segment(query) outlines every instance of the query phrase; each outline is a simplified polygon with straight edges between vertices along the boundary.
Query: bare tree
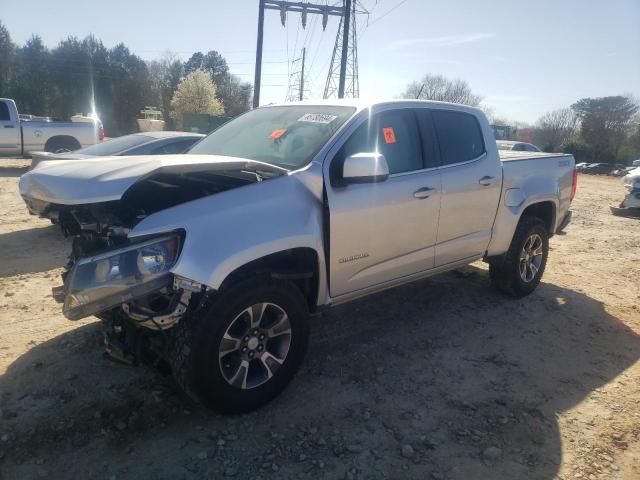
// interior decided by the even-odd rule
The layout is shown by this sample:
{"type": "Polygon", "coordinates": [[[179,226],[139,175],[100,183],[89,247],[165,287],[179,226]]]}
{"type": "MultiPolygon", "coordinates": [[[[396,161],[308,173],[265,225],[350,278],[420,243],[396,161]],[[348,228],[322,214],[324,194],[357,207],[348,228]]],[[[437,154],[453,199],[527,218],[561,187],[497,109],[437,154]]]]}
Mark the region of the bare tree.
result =
{"type": "Polygon", "coordinates": [[[570,138],[575,134],[578,126],[578,118],[572,108],[563,108],[546,113],[537,121],[535,136],[535,142],[539,145],[546,151],[558,151],[561,146],[570,138]]]}
{"type": "Polygon", "coordinates": [[[174,93],[183,77],[183,64],[178,55],[170,51],[166,51],[160,59],[151,61],[147,63],[153,90],[156,99],[154,101],[159,102],[160,109],[163,111],[165,121],[167,122],[167,129],[172,130],[176,128],[175,119],[169,114],[171,109],[171,101],[174,93]]]}
{"type": "Polygon", "coordinates": [[[407,86],[407,88],[401,97],[411,99],[418,99],[439,101],[463,104],[473,106],[478,106],[482,100],[481,96],[474,94],[466,81],[459,79],[449,79],[441,75],[435,75],[427,74],[418,82],[413,82],[407,86]]]}

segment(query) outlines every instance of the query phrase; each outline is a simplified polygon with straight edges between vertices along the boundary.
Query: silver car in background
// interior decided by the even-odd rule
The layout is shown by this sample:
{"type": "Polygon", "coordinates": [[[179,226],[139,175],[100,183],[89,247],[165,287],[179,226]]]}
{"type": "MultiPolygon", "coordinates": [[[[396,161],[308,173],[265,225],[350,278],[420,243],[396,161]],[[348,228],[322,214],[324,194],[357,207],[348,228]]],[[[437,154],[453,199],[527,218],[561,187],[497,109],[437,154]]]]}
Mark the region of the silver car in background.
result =
{"type": "Polygon", "coordinates": [[[534,144],[524,142],[516,141],[501,140],[497,140],[496,142],[499,150],[504,150],[526,152],[541,152],[542,150],[534,144]]]}
{"type": "Polygon", "coordinates": [[[31,168],[35,168],[40,162],[60,160],[74,160],[89,159],[98,157],[117,156],[162,155],[184,153],[206,135],[196,133],[172,131],[158,131],[154,132],[136,133],[106,140],[98,144],[70,152],[61,153],[39,152],[31,152],[32,159],[31,168]]]}

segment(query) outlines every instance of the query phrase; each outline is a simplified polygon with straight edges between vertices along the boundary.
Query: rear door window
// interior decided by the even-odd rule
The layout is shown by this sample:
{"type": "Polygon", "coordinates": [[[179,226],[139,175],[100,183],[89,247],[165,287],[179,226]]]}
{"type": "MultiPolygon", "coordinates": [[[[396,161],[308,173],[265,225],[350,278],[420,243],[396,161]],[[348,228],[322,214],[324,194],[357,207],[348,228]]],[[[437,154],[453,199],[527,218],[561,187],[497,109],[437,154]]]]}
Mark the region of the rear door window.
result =
{"type": "Polygon", "coordinates": [[[485,151],[482,132],[479,124],[476,118],[472,115],[461,112],[457,112],[440,110],[433,110],[432,115],[440,149],[441,160],[443,165],[447,165],[469,161],[481,156],[485,151]]]}

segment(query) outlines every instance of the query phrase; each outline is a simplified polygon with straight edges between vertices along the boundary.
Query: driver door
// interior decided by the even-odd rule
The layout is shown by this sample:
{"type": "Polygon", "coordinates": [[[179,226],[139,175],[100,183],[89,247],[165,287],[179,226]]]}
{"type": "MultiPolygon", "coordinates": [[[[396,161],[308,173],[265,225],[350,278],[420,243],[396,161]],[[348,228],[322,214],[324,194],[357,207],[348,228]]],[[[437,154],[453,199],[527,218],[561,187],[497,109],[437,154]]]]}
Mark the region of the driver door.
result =
{"type": "Polygon", "coordinates": [[[436,144],[431,129],[419,128],[416,114],[411,108],[394,108],[381,111],[362,123],[348,139],[331,161],[326,189],[330,216],[330,244],[329,251],[330,273],[330,296],[336,297],[374,286],[433,268],[441,192],[441,179],[437,164],[436,144]],[[389,178],[376,183],[355,183],[345,184],[341,182],[342,164],[348,155],[376,151],[384,155],[389,167],[389,178]]]}

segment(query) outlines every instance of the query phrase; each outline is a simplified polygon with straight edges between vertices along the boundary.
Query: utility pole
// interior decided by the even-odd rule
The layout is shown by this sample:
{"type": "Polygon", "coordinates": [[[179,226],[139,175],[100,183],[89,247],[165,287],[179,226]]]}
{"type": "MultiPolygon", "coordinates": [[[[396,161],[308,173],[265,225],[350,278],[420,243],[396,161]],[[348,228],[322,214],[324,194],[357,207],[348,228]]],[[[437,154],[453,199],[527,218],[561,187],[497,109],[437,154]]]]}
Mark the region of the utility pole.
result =
{"type": "Polygon", "coordinates": [[[261,75],[262,58],[263,48],[264,18],[265,0],[259,0],[258,32],[257,39],[256,58],[253,103],[253,108],[258,108],[260,101],[261,75]]]}
{"type": "Polygon", "coordinates": [[[342,99],[344,97],[346,78],[346,74],[349,46],[349,32],[351,16],[351,6],[352,0],[345,0],[343,27],[343,36],[340,71],[339,85],[338,90],[338,98],[342,99]]]}
{"type": "Polygon", "coordinates": [[[306,47],[303,47],[300,57],[292,61],[290,65],[293,70],[289,77],[286,99],[284,100],[288,102],[300,101],[304,99],[305,72],[306,64],[306,47]]]}
{"type": "Polygon", "coordinates": [[[303,48],[302,57],[302,63],[300,79],[299,98],[300,102],[304,99],[304,87],[305,69],[306,47],[303,48]]]}

